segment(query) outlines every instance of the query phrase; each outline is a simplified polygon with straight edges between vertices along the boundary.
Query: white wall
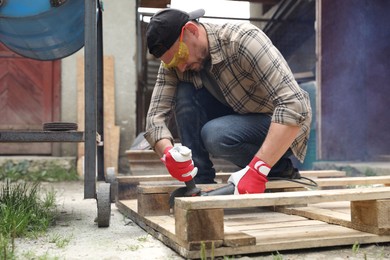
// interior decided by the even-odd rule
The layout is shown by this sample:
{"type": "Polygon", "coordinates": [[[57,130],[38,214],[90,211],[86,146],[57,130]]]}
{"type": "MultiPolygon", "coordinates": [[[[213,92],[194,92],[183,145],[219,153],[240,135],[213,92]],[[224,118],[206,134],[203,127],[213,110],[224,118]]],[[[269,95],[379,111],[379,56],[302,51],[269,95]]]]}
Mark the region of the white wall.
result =
{"type": "MultiPolygon", "coordinates": [[[[119,171],[122,173],[128,171],[128,161],[124,152],[129,148],[135,137],[136,119],[136,91],[137,87],[136,68],[136,1],[120,0],[107,0],[103,2],[103,37],[104,55],[113,56],[115,69],[116,105],[115,109],[116,113],[116,125],[120,126],[121,131],[120,140],[120,146],[119,171]]],[[[62,68],[61,121],[77,122],[77,58],[84,55],[84,50],[80,51],[62,60],[62,68]]],[[[77,144],[72,143],[68,144],[62,144],[62,156],[77,156],[77,144]]]]}

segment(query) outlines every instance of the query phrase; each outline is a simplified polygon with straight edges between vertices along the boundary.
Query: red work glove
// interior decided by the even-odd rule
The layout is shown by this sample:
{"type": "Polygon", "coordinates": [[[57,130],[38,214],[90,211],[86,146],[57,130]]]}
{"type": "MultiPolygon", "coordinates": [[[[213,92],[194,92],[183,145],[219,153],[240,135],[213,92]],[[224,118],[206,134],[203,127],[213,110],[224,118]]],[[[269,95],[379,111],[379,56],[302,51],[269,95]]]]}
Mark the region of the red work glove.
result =
{"type": "Polygon", "coordinates": [[[260,193],[264,193],[266,188],[267,176],[271,168],[271,167],[260,159],[256,157],[254,157],[248,166],[239,171],[233,173],[227,181],[235,185],[235,194],[247,194],[260,193]]]}
{"type": "Polygon", "coordinates": [[[168,147],[164,150],[164,154],[161,160],[165,165],[168,171],[172,176],[178,180],[183,182],[190,181],[196,175],[198,170],[196,166],[195,168],[193,163],[191,150],[185,146],[176,146],[174,147],[168,147]]]}

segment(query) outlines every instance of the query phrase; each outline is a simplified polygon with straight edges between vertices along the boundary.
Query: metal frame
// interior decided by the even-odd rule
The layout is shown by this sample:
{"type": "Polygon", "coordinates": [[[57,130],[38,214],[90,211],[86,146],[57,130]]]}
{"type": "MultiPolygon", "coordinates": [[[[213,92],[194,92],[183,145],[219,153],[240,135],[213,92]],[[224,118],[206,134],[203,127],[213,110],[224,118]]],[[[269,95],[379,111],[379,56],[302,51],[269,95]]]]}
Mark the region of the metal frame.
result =
{"type": "Polygon", "coordinates": [[[85,142],[84,165],[84,199],[96,198],[96,180],[104,180],[104,162],[103,158],[104,154],[103,137],[103,48],[102,25],[102,15],[100,5],[97,0],[85,0],[85,38],[84,42],[85,62],[85,128],[84,132],[74,131],[0,131],[0,142],[85,142]]]}

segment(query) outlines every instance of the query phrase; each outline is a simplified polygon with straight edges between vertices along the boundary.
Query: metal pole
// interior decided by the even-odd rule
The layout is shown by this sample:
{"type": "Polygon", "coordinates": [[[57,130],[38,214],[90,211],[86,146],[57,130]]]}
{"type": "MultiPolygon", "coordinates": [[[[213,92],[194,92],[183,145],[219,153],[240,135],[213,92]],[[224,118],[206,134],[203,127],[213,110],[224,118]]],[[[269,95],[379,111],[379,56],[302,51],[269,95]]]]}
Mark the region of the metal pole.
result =
{"type": "Polygon", "coordinates": [[[97,33],[97,132],[101,135],[102,145],[97,146],[97,181],[105,181],[104,151],[104,73],[103,38],[103,31],[102,10],[100,5],[98,1],[97,33]]]}
{"type": "Polygon", "coordinates": [[[85,43],[84,47],[85,61],[85,120],[85,137],[84,180],[84,198],[96,198],[96,140],[97,110],[96,105],[97,95],[96,91],[97,85],[97,24],[96,20],[97,0],[85,0],[85,43]]]}

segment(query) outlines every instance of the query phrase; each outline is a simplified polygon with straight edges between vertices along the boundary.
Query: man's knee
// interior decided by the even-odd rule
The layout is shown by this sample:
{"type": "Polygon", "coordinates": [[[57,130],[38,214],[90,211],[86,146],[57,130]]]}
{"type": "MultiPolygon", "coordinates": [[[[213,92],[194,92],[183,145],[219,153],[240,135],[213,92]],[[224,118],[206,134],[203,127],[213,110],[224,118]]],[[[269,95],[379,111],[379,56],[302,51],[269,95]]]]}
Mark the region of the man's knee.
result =
{"type": "Polygon", "coordinates": [[[223,153],[224,139],[224,132],[226,132],[226,128],[216,122],[218,120],[212,120],[205,124],[201,130],[201,137],[204,145],[207,151],[212,155],[217,156],[221,153],[223,153]]]}

